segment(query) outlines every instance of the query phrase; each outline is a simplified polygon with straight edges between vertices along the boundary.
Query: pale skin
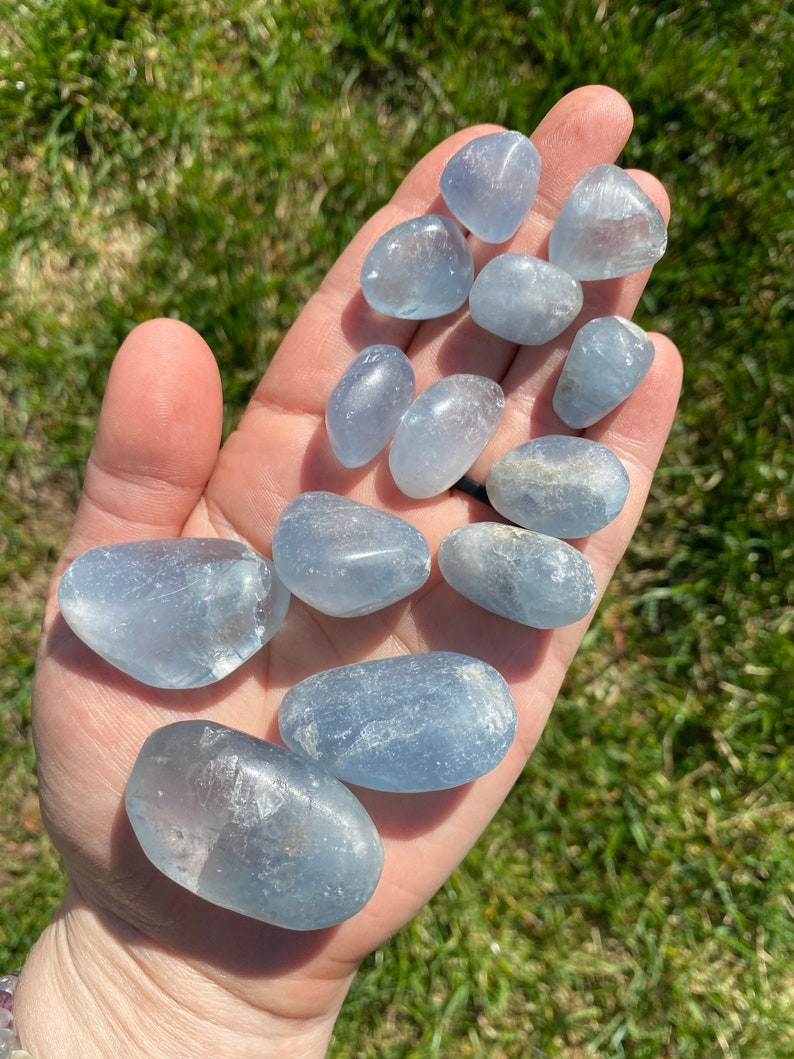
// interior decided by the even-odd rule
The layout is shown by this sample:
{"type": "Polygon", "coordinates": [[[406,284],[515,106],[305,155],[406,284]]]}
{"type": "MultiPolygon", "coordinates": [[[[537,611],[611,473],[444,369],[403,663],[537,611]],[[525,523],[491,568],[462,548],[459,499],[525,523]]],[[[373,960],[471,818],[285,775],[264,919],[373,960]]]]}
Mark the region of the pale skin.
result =
{"type": "MultiPolygon", "coordinates": [[[[443,164],[456,149],[493,125],[461,131],[429,153],[348,247],[288,333],[234,433],[221,449],[221,384],[213,355],[199,335],[182,323],[156,319],[133,330],[113,363],[78,513],[48,597],[35,683],[34,724],[43,817],[69,871],[68,899],[29,955],[15,1003],[22,1044],[38,1059],[173,1057],[311,1057],[324,1055],[336,1018],[361,960],[415,915],[460,862],[508,794],[544,728],[564,676],[591,618],[553,632],[537,632],[476,608],[443,584],[435,560],[430,580],[414,597],[357,620],[327,618],[294,599],[285,625],[269,645],[231,676],[208,689],[164,693],[124,677],[80,644],[59,615],[55,590],[65,565],[88,548],[116,541],[185,535],[235,537],[269,555],[274,524],[285,504],[304,490],[327,489],[399,514],[427,535],[433,557],[444,534],[458,525],[495,517],[485,505],[454,490],[421,502],[401,496],[389,479],[385,457],[352,472],[334,460],[324,428],[324,402],[353,356],[371,341],[394,343],[408,352],[421,390],[443,375],[466,371],[490,376],[504,387],[507,405],[498,431],[470,474],[481,482],[497,456],[536,435],[569,432],[550,408],[553,386],[575,329],[596,315],[632,315],[649,274],[585,285],[585,308],[573,327],[544,348],[520,348],[485,334],[462,309],[453,317],[419,324],[382,317],[367,306],[359,290],[360,263],[378,236],[401,220],[443,209],[437,186],[443,164]],[[431,649],[470,653],[495,666],[509,682],[518,707],[519,734],[503,762],[486,777],[457,790],[425,795],[359,794],[383,835],[386,866],[375,896],[359,914],[337,928],[316,932],[287,932],[216,908],[174,885],[145,861],[123,813],[123,791],[137,752],[151,730],[176,720],[203,717],[277,741],[276,713],[285,689],[313,672],[347,663],[431,649]]],[[[676,409],[681,377],[680,357],[671,340],[655,334],[655,365],[629,401],[584,434],[609,446],[625,462],[632,484],[625,509],[612,524],[578,545],[589,559],[602,593],[637,524],[676,409]]],[[[544,255],[552,222],[574,181],[592,165],[616,161],[631,131],[632,114],[623,97],[604,87],[587,87],[562,99],[530,134],[542,157],[542,183],[530,218],[506,249],[544,255]]],[[[668,199],[655,177],[631,172],[667,217],[668,199]]],[[[478,265],[498,251],[471,240],[478,265]]]]}

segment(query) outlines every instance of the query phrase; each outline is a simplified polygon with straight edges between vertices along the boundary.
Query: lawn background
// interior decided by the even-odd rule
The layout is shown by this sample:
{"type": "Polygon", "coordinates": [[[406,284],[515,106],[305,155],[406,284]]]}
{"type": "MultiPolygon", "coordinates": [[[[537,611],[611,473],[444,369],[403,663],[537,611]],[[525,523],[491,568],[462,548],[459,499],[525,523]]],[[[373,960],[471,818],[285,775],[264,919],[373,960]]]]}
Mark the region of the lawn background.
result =
{"type": "Polygon", "coordinates": [[[681,409],[641,527],[585,641],[541,745],[502,810],[464,864],[419,918],[366,962],[337,1026],[332,1057],[753,1057],[794,1057],[794,846],[791,565],[794,189],[792,151],[794,13],[791,2],[473,2],[163,0],[113,5],[83,0],[0,2],[0,970],[19,964],[63,893],[63,878],[39,818],[28,717],[33,655],[46,580],[69,525],[110,360],[129,328],[152,315],[177,315],[201,331],[219,358],[231,424],[290,322],[346,242],[428,148],[456,129],[488,119],[528,132],[557,97],[582,84],[601,81],[623,91],[635,109],[636,128],[621,161],[659,175],[671,194],[670,248],[634,317],[643,326],[668,332],[682,348],[687,370],[681,409]]]}

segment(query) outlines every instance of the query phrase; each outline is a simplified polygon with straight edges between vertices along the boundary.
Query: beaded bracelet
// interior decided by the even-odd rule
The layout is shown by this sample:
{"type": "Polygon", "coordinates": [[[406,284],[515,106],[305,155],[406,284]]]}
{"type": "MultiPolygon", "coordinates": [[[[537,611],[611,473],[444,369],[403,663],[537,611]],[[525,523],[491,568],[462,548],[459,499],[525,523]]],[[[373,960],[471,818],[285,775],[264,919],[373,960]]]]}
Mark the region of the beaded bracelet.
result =
{"type": "Polygon", "coordinates": [[[14,1028],[13,1009],[13,995],[19,980],[19,972],[15,971],[8,975],[0,976],[0,1059],[32,1059],[29,1053],[23,1049],[14,1028]]]}

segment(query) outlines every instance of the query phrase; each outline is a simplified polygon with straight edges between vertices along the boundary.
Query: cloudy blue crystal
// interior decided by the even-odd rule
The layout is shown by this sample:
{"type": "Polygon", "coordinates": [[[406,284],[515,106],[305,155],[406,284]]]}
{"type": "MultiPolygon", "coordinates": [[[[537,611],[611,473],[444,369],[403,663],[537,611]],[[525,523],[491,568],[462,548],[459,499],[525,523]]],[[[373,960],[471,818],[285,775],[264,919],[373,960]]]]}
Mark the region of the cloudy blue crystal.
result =
{"type": "Polygon", "coordinates": [[[623,508],[629,489],[628,474],[618,457],[605,445],[578,436],[546,435],[529,441],[507,452],[493,464],[486,481],[487,494],[494,508],[507,518],[523,527],[556,537],[577,538],[595,532],[613,520],[623,508]]]}
{"type": "Polygon", "coordinates": [[[583,555],[572,546],[561,540],[519,527],[483,522],[463,526],[450,532],[441,543],[438,559],[442,575],[452,588],[484,609],[525,625],[543,629],[560,627],[575,622],[586,615],[595,601],[597,593],[592,569],[583,555]]]}
{"type": "Polygon", "coordinates": [[[402,492],[414,498],[427,498],[438,494],[449,488],[467,472],[480,454],[495,430],[504,408],[504,396],[501,387],[491,379],[469,374],[446,376],[430,386],[418,396],[400,421],[389,454],[389,465],[395,482],[402,492]]]}
{"type": "Polygon", "coordinates": [[[469,305],[472,318],[487,331],[517,344],[540,345],[558,336],[578,316],[583,304],[583,292],[580,284],[567,273],[554,265],[530,255],[507,253],[495,257],[485,265],[476,277],[469,296],[469,305]]]}
{"type": "Polygon", "coordinates": [[[529,211],[535,198],[540,177],[541,161],[538,151],[526,136],[516,131],[503,131],[484,135],[471,141],[452,156],[445,166],[440,179],[440,189],[447,206],[464,227],[485,242],[500,243],[512,237],[529,211]]]}
{"type": "Polygon", "coordinates": [[[663,256],[667,243],[666,224],[658,208],[630,175],[616,165],[605,164],[590,169],[576,184],[563,205],[550,235],[548,260],[580,280],[593,280],[615,278],[631,274],[651,266],[663,256]]]}
{"type": "Polygon", "coordinates": [[[126,788],[126,812],[145,855],[164,875],[208,901],[260,921],[295,930],[312,930],[331,926],[350,918],[366,904],[377,886],[383,866],[383,848],[374,824],[354,795],[327,772],[290,750],[209,721],[187,719],[153,731],[141,749],[126,788]]]}
{"type": "Polygon", "coordinates": [[[453,312],[465,302],[472,284],[474,268],[472,255],[461,229],[451,219],[438,215],[427,215],[405,221],[386,232],[369,251],[361,270],[361,285],[364,296],[371,306],[385,315],[412,320],[430,319],[453,312]]]}
{"type": "Polygon", "coordinates": [[[107,661],[143,683],[162,688],[196,688],[224,678],[260,649],[282,626],[291,596],[275,574],[273,562],[238,541],[213,538],[171,538],[128,542],[95,548],[79,556],[65,571],[59,587],[58,600],[63,617],[79,638],[107,661]]]}
{"type": "Polygon", "coordinates": [[[507,683],[494,668],[477,659],[456,653],[430,652],[349,665],[313,675],[287,691],[278,714],[281,735],[288,746],[310,758],[344,781],[383,791],[416,792],[446,789],[472,781],[490,771],[501,761],[514,739],[517,712],[507,683]]]}
{"type": "Polygon", "coordinates": [[[365,465],[385,446],[414,397],[415,381],[413,370],[405,354],[395,345],[375,344],[363,350],[346,370],[329,398],[326,410],[326,424],[331,445],[336,456],[345,467],[353,468],[365,465]]]}
{"type": "Polygon", "coordinates": [[[294,594],[319,611],[332,616],[347,617],[369,614],[409,595],[424,583],[430,572],[429,546],[423,535],[406,521],[394,515],[330,492],[318,491],[301,494],[284,509],[275,526],[272,546],[275,565],[280,578],[294,594]]]}
{"type": "Polygon", "coordinates": [[[577,332],[565,361],[553,397],[553,406],[556,413],[569,427],[580,429],[592,425],[614,409],[634,391],[648,372],[654,359],[654,346],[646,332],[632,322],[619,316],[593,319],[577,332]]]}

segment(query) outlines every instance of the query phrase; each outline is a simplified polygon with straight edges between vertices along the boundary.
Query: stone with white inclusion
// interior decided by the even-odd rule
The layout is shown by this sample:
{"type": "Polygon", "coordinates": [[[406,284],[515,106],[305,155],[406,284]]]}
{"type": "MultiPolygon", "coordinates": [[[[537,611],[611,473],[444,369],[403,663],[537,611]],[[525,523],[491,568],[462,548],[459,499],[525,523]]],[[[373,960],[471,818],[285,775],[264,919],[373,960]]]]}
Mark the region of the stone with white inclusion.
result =
{"type": "Polygon", "coordinates": [[[629,320],[618,316],[595,318],[577,332],[565,361],[553,397],[554,412],[570,427],[580,429],[590,426],[612,411],[628,397],[644,379],[654,360],[654,344],[644,330],[629,320]]]}
{"type": "Polygon", "coordinates": [[[493,334],[520,345],[540,345],[558,336],[578,316],[583,304],[583,292],[579,282],[562,269],[531,255],[507,253],[494,258],[485,265],[476,277],[469,296],[470,313],[475,322],[493,334]]]}
{"type": "Polygon", "coordinates": [[[550,235],[548,260],[582,281],[616,278],[631,274],[651,266],[663,256],[667,245],[667,230],[661,212],[631,176],[617,165],[605,164],[589,169],[576,184],[563,205],[550,235]]]}
{"type": "Polygon", "coordinates": [[[352,617],[372,613],[408,596],[425,582],[430,573],[430,556],[427,540],[418,530],[399,517],[345,497],[324,491],[304,492],[285,507],[276,523],[273,539],[273,555],[278,575],[291,592],[320,612],[337,617],[352,617]]]}
{"type": "Polygon", "coordinates": [[[471,141],[454,154],[447,163],[440,178],[440,190],[449,209],[465,228],[485,242],[500,243],[512,237],[531,208],[535,198],[540,177],[541,163],[539,152],[528,138],[518,131],[508,130],[484,135],[471,141]]]}
{"type": "Polygon", "coordinates": [[[287,691],[279,711],[280,734],[288,746],[310,758],[342,780],[376,790],[396,792],[419,792],[446,789],[470,782],[492,770],[501,761],[516,735],[516,709],[507,683],[493,667],[477,659],[451,652],[431,652],[348,665],[313,675],[287,691]]]}
{"type": "Polygon", "coordinates": [[[471,467],[486,445],[496,428],[504,408],[504,393],[497,383],[484,377],[468,374],[458,374],[445,377],[432,384],[418,396],[401,419],[389,452],[389,466],[395,482],[401,491],[411,497],[420,499],[434,496],[453,486],[471,467]]]}
{"type": "Polygon", "coordinates": [[[313,930],[332,926],[355,915],[372,896],[383,869],[383,848],[374,824],[356,797],[329,773],[290,750],[207,720],[178,721],[152,732],[141,748],[126,788],[126,813],[145,855],[164,875],[207,901],[259,921],[294,930],[313,930]]]}
{"type": "Polygon", "coordinates": [[[482,608],[521,624],[541,629],[557,628],[577,621],[586,615],[595,601],[597,592],[593,572],[586,558],[570,544],[556,538],[518,527],[496,523],[482,522],[462,526],[450,532],[441,543],[438,559],[442,575],[452,588],[482,608]]]}
{"type": "Polygon", "coordinates": [[[456,310],[466,301],[474,276],[474,262],[467,241],[459,227],[451,219],[438,215],[426,215],[402,222],[382,235],[368,253],[361,270],[361,287],[365,298],[372,307],[385,315],[404,319],[421,320],[443,316],[456,310]]]}
{"type": "Polygon", "coordinates": [[[332,449],[341,463],[348,468],[360,467],[369,462],[387,443],[414,397],[416,380],[409,360],[398,347],[386,344],[374,344],[361,351],[344,373],[329,398],[326,409],[326,425],[332,449]]]}
{"type": "Polygon", "coordinates": [[[239,541],[214,538],[170,538],[125,542],[94,548],[80,555],[66,570],[59,585],[58,600],[63,618],[79,638],[109,663],[145,684],[159,688],[180,689],[202,687],[226,677],[267,643],[282,626],[291,597],[276,575],[273,562],[239,541]]]}
{"type": "Polygon", "coordinates": [[[629,487],[629,477],[621,461],[607,446],[582,437],[562,435],[546,435],[527,442],[507,452],[494,463],[486,479],[486,488],[490,502],[503,516],[527,529],[559,538],[579,538],[598,531],[614,519],[624,507],[629,487]]]}

